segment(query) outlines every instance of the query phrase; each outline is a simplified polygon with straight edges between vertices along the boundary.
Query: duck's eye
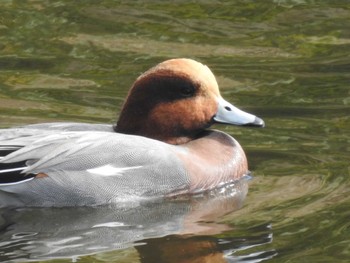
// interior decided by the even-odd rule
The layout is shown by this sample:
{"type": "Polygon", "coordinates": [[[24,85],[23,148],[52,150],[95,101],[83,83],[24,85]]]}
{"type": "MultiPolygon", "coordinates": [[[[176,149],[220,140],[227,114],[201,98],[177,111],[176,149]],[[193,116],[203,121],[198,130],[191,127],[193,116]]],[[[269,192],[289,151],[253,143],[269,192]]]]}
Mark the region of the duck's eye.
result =
{"type": "Polygon", "coordinates": [[[181,88],[180,92],[183,97],[190,97],[194,95],[195,90],[193,86],[185,86],[181,87],[181,88]]]}

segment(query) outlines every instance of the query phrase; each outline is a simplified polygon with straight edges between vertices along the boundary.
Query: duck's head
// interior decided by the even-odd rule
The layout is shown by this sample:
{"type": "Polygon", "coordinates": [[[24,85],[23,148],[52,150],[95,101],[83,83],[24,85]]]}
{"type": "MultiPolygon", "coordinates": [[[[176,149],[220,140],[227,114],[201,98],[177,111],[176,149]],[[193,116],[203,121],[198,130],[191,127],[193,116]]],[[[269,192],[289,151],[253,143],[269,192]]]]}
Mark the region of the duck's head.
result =
{"type": "Polygon", "coordinates": [[[137,79],[130,90],[123,107],[115,130],[122,133],[144,136],[173,144],[180,144],[185,143],[197,137],[199,133],[210,126],[215,123],[221,123],[235,125],[253,126],[264,127],[264,121],[253,115],[240,110],[222,98],[220,94],[217,82],[214,75],[208,67],[196,61],[189,59],[172,59],[163,62],[150,69],[140,76],[137,79]]]}

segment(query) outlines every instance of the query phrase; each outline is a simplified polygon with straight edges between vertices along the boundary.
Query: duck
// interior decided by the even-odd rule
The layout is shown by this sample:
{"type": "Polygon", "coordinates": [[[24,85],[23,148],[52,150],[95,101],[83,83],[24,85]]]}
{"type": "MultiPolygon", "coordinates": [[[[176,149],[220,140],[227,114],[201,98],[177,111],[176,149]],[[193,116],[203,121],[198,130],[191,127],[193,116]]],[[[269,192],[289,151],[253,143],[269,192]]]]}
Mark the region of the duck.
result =
{"type": "Polygon", "coordinates": [[[164,61],[151,68],[139,76],[131,87],[125,100],[116,124],[99,124],[64,122],[43,123],[0,129],[0,206],[60,207],[71,206],[93,206],[154,199],[162,199],[202,193],[242,179],[249,173],[246,155],[238,142],[229,134],[210,128],[213,124],[264,127],[265,123],[261,118],[240,109],[227,101],[220,95],[219,86],[213,73],[207,66],[195,60],[186,58],[177,58],[164,61]]]}

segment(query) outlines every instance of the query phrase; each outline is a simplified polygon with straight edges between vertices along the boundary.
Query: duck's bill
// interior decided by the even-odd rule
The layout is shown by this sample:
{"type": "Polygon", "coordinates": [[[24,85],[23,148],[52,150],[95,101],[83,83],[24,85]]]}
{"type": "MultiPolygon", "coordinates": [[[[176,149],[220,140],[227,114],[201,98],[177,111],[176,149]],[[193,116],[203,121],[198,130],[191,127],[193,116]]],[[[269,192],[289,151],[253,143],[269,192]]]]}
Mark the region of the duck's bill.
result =
{"type": "Polygon", "coordinates": [[[234,106],[233,105],[222,98],[221,97],[218,101],[218,109],[216,114],[213,118],[215,122],[225,124],[238,125],[243,126],[247,126],[264,127],[265,125],[264,121],[262,119],[251,114],[243,111],[234,106]]]}

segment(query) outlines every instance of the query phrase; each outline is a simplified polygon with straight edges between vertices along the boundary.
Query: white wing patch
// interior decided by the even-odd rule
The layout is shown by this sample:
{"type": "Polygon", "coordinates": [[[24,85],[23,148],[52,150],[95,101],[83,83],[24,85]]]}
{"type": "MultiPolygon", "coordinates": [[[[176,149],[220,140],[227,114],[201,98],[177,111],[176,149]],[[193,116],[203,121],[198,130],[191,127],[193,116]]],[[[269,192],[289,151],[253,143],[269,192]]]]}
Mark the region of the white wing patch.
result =
{"type": "Polygon", "coordinates": [[[124,167],[126,168],[115,167],[109,164],[107,165],[102,166],[95,168],[89,169],[86,171],[92,174],[104,176],[119,176],[123,174],[123,172],[129,170],[142,168],[142,166],[124,167]]]}
{"type": "Polygon", "coordinates": [[[103,227],[108,227],[112,228],[114,227],[129,226],[122,222],[106,222],[108,223],[97,224],[93,226],[92,227],[92,228],[103,227]]]}

